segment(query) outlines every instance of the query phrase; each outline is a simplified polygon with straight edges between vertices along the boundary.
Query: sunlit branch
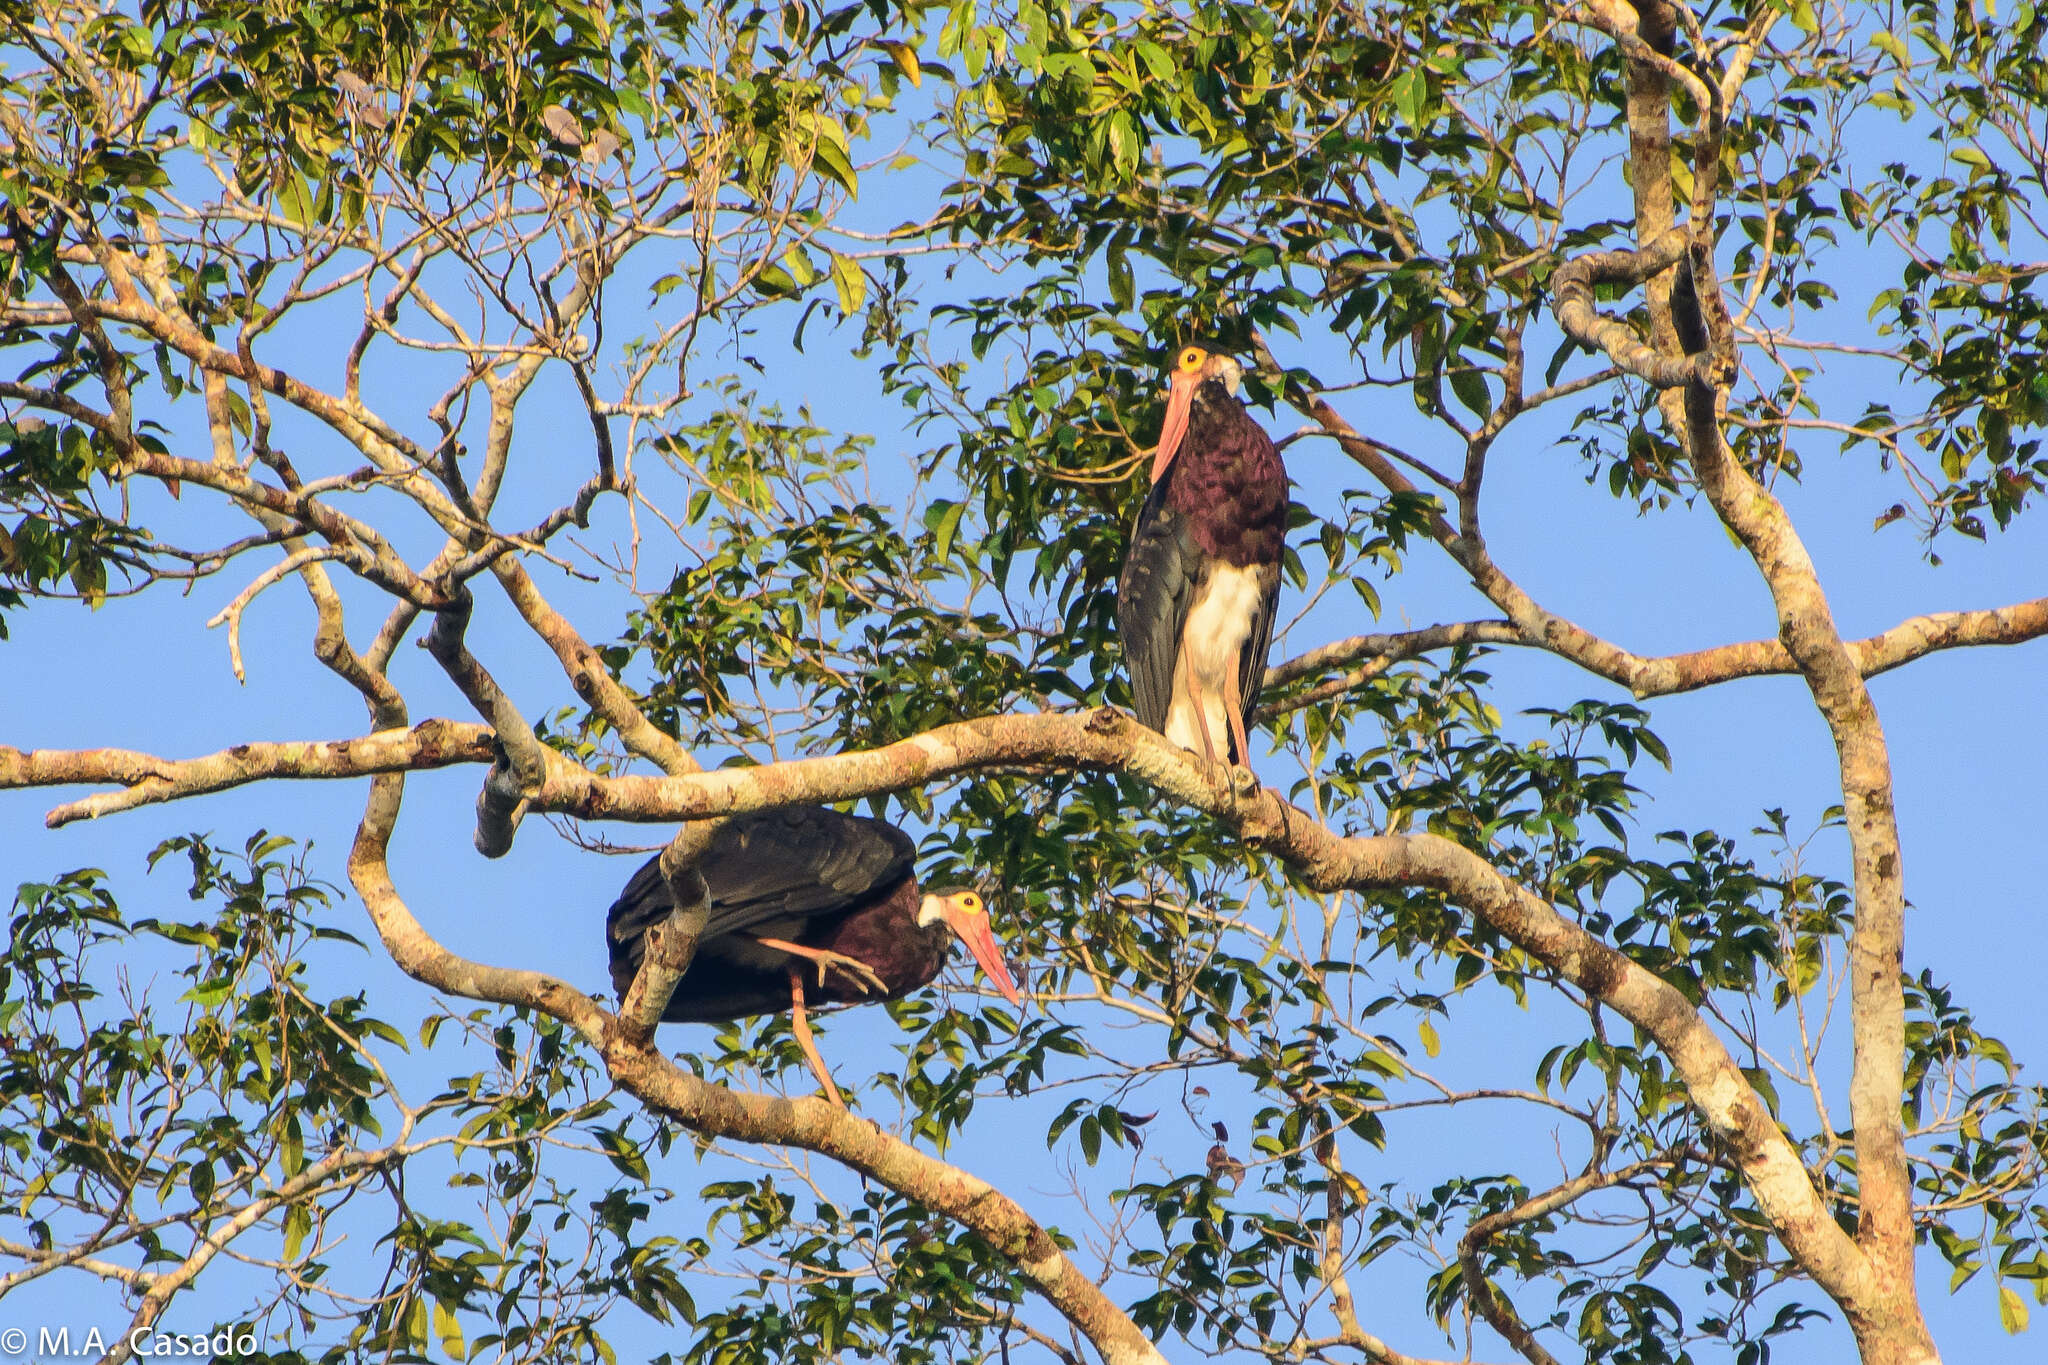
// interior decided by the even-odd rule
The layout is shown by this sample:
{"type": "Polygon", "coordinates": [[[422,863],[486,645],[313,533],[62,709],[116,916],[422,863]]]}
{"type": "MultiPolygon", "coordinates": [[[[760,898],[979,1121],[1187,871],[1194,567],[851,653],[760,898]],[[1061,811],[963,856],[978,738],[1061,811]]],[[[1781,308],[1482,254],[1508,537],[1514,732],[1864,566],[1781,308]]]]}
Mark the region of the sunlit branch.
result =
{"type": "Polygon", "coordinates": [[[347,740],[249,743],[196,759],[172,760],[127,750],[27,751],[0,746],[0,789],[121,782],[126,790],[97,795],[56,807],[45,818],[51,828],[119,811],[219,791],[267,779],[355,778],[368,775],[492,761],[491,731],[485,726],[430,719],[408,730],[385,731],[347,740]]]}

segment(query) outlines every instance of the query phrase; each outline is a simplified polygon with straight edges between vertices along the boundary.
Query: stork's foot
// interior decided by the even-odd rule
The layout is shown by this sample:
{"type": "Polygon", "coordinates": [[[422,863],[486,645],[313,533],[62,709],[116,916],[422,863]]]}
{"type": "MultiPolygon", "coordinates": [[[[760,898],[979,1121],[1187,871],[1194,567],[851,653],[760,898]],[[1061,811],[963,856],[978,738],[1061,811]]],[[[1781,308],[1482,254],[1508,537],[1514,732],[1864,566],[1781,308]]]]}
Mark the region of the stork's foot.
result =
{"type": "Polygon", "coordinates": [[[820,989],[826,984],[828,971],[837,971],[864,994],[887,995],[888,986],[867,963],[855,958],[829,950],[810,947],[772,938],[755,936],[758,943],[816,963],[820,989]]]}
{"type": "Polygon", "coordinates": [[[1221,782],[1226,787],[1234,788],[1238,779],[1234,775],[1239,770],[1237,766],[1218,756],[1213,747],[1207,746],[1201,749],[1189,747],[1183,750],[1201,763],[1209,780],[1221,782]]]}

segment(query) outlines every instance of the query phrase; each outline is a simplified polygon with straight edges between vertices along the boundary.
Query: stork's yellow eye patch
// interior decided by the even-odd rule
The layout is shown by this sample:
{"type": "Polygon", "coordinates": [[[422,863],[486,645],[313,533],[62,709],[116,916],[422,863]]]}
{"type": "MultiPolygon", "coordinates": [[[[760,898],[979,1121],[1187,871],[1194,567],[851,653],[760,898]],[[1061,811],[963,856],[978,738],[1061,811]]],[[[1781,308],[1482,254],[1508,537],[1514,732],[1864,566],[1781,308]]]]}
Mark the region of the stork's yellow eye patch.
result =
{"type": "Polygon", "coordinates": [[[961,897],[961,903],[964,908],[971,911],[981,909],[981,902],[978,896],[970,893],[961,897]]]}
{"type": "Polygon", "coordinates": [[[1205,358],[1205,354],[1201,349],[1194,347],[1187,347],[1179,354],[1178,365],[1181,370],[1195,370],[1201,366],[1205,358]]]}

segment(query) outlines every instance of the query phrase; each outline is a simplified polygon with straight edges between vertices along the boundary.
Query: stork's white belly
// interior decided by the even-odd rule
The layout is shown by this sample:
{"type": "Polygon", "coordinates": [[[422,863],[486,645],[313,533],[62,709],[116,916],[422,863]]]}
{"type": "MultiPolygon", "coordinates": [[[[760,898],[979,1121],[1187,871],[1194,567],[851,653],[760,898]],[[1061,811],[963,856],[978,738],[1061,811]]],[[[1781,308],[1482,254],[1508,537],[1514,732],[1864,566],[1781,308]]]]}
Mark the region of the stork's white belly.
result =
{"type": "Polygon", "coordinates": [[[1225,704],[1226,680],[1236,675],[1262,595],[1256,569],[1214,565],[1202,592],[1191,607],[1182,636],[1182,646],[1174,669],[1171,701],[1164,732],[1168,740],[1199,753],[1204,752],[1203,727],[1207,730],[1215,758],[1222,760],[1230,748],[1230,725],[1225,704]]]}

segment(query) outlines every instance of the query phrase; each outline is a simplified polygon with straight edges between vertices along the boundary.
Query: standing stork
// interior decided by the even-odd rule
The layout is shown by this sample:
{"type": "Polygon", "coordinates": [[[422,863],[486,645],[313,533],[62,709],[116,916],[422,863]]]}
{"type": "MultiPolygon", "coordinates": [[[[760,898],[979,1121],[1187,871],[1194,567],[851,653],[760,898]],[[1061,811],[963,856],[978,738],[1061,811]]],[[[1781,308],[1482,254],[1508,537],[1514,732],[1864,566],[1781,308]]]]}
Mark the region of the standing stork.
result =
{"type": "MultiPolygon", "coordinates": [[[[905,832],[882,820],[846,815],[820,807],[794,807],[736,815],[717,831],[696,866],[707,886],[711,910],[689,969],[677,984],[662,1014],[664,1022],[724,1022],[791,1009],[796,1039],[832,1102],[843,1103],[807,1026],[807,1005],[896,999],[934,980],[944,964],[954,937],[965,943],[989,979],[1013,1006],[1022,1002],[998,949],[980,896],[969,890],[922,893],[914,872],[914,844],[905,832]]],[[[641,967],[647,930],[666,921],[674,904],[657,856],[639,869],[607,913],[607,938],[613,982],[622,1000],[641,967]]]]}
{"type": "Polygon", "coordinates": [[[1243,370],[1235,359],[1196,344],[1181,348],[1170,378],[1167,412],[1151,470],[1152,487],[1138,518],[1118,587],[1119,627],[1139,721],[1185,748],[1249,765],[1246,731],[1261,689],[1277,602],[1286,526],[1288,477],[1274,444],[1237,398],[1243,370]]]}

